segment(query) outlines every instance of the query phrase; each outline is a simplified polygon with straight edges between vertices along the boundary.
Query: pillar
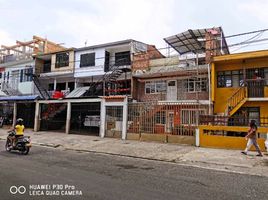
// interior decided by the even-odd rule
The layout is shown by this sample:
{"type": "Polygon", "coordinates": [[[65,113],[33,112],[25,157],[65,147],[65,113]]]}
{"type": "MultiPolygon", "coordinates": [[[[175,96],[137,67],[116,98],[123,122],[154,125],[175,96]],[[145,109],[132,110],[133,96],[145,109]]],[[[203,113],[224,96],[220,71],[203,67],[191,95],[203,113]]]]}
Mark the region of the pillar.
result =
{"type": "Polygon", "coordinates": [[[55,77],[54,82],[54,91],[56,91],[57,87],[57,81],[55,77]]]}
{"type": "Polygon", "coordinates": [[[99,136],[102,138],[104,138],[105,134],[105,130],[106,116],[106,110],[105,103],[105,99],[102,99],[101,102],[101,109],[100,120],[101,124],[100,125],[100,129],[99,136]]]}
{"type": "Polygon", "coordinates": [[[39,121],[40,117],[40,103],[38,102],[36,102],[35,113],[34,126],[34,130],[35,132],[39,131],[40,127],[40,119],[39,121]]]}
{"type": "Polygon", "coordinates": [[[13,122],[12,126],[15,127],[17,118],[17,104],[18,103],[14,102],[13,113],[13,122]]]}
{"type": "Polygon", "coordinates": [[[71,102],[68,102],[67,105],[67,112],[66,123],[66,127],[65,131],[68,135],[70,131],[71,114],[71,102]]]}
{"type": "Polygon", "coordinates": [[[128,117],[127,119],[128,113],[128,106],[127,97],[125,97],[123,105],[123,119],[122,126],[123,124],[122,131],[122,139],[125,140],[127,135],[127,121],[128,117]]]}

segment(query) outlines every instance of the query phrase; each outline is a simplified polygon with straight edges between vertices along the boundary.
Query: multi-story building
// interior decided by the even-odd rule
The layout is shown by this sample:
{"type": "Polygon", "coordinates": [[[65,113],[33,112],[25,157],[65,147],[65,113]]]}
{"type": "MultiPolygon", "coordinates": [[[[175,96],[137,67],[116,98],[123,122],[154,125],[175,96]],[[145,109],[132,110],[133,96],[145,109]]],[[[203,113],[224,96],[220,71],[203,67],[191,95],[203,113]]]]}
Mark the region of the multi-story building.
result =
{"type": "MultiPolygon", "coordinates": [[[[198,124],[200,114],[208,114],[211,109],[210,86],[210,72],[209,61],[213,55],[218,55],[229,54],[228,48],[225,40],[220,38],[223,34],[222,29],[220,28],[191,30],[166,38],[165,41],[175,50],[180,54],[174,55],[164,58],[150,59],[148,63],[137,70],[133,76],[134,80],[133,85],[134,90],[133,97],[137,102],[143,102],[148,105],[142,108],[133,108],[133,110],[137,109],[145,112],[137,117],[135,111],[129,126],[129,132],[150,133],[155,133],[194,136],[194,132],[198,124]]],[[[190,143],[194,143],[194,138],[193,136],[190,143]]],[[[136,63],[139,64],[139,59],[136,63]]]]}
{"type": "Polygon", "coordinates": [[[268,131],[268,89],[267,85],[268,75],[268,70],[267,66],[268,60],[268,50],[263,50],[261,51],[246,52],[220,56],[216,56],[212,59],[211,66],[211,99],[213,103],[213,115],[201,116],[199,131],[200,137],[200,146],[207,147],[244,149],[247,141],[243,138],[247,133],[250,120],[255,120],[258,127],[258,132],[257,136],[261,149],[265,150],[264,144],[265,136],[268,131]]]}
{"type": "Polygon", "coordinates": [[[0,87],[1,103],[2,107],[1,111],[1,115],[8,119],[6,121],[11,121],[17,117],[24,117],[26,125],[33,127],[33,120],[33,116],[26,114],[30,114],[34,113],[34,105],[33,101],[38,98],[39,94],[37,89],[34,84],[32,75],[35,71],[35,62],[31,55],[36,54],[40,54],[47,53],[51,51],[55,51],[63,49],[63,47],[55,43],[43,38],[37,36],[33,36],[33,40],[25,42],[17,41],[16,45],[10,46],[6,46],[2,45],[0,51],[0,87]]]}
{"type": "Polygon", "coordinates": [[[34,55],[35,61],[35,73],[34,80],[37,86],[40,91],[40,93],[44,99],[48,99],[53,98],[55,91],[59,91],[63,92],[65,97],[70,91],[74,90],[75,85],[74,74],[75,59],[74,58],[74,48],[64,49],[65,50],[56,51],[48,53],[34,55]]]}
{"type": "Polygon", "coordinates": [[[83,96],[98,96],[121,95],[126,95],[131,96],[132,74],[132,67],[133,57],[138,53],[143,52],[146,54],[148,48],[154,48],[156,52],[156,50],[153,46],[140,42],[130,39],[131,40],[126,40],[103,44],[80,48],[75,50],[75,69],[74,73],[75,83],[75,91],[68,95],[67,98],[71,98],[83,96]]]}

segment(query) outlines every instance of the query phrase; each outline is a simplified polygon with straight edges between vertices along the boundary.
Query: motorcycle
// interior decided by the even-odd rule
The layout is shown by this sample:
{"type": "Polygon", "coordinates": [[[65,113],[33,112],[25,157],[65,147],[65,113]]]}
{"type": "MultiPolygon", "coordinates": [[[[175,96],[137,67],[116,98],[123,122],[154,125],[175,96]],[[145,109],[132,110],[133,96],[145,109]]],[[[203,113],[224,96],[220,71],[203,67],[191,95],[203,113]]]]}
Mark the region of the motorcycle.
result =
{"type": "Polygon", "coordinates": [[[15,135],[16,135],[15,131],[10,131],[7,133],[9,133],[7,137],[6,146],[5,144],[6,151],[10,152],[12,150],[17,150],[21,152],[21,154],[26,155],[28,154],[31,146],[31,141],[30,136],[22,136],[17,138],[17,142],[16,142],[14,147],[13,145],[13,140],[15,139],[15,135]]]}

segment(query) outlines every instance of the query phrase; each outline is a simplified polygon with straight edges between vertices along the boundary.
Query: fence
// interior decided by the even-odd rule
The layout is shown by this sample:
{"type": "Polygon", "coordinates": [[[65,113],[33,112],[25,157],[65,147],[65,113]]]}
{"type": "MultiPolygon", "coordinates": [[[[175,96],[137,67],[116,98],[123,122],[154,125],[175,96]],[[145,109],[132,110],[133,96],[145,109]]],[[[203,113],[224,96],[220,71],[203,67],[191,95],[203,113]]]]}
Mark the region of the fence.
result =
{"type": "Polygon", "coordinates": [[[128,129],[127,134],[136,134],[140,136],[137,138],[142,138],[143,136],[148,134],[160,137],[161,134],[164,139],[166,135],[170,136],[188,136],[195,137],[195,129],[197,128],[200,114],[207,114],[207,105],[202,105],[182,103],[165,103],[161,104],[154,102],[146,103],[148,102],[141,102],[137,103],[128,103],[128,129]]]}
{"type": "MultiPolygon", "coordinates": [[[[227,116],[209,115],[200,115],[200,119],[199,124],[202,125],[207,125],[226,126],[248,126],[250,121],[252,120],[253,118],[246,117],[242,116],[233,116],[231,117],[227,116]]],[[[268,117],[261,117],[257,119],[254,118],[256,121],[258,126],[263,127],[268,127],[268,117]]]]}

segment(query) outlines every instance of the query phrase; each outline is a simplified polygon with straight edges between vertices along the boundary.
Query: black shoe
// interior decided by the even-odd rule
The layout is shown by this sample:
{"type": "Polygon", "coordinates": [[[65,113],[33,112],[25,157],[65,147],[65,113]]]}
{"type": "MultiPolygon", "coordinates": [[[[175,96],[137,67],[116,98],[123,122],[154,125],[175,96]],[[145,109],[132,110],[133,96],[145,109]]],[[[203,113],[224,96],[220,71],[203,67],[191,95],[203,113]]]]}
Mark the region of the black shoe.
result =
{"type": "Polygon", "coordinates": [[[247,153],[243,151],[241,153],[245,155],[247,155],[247,153]]]}
{"type": "Polygon", "coordinates": [[[262,154],[258,154],[255,156],[263,157],[263,155],[262,154]]]}

